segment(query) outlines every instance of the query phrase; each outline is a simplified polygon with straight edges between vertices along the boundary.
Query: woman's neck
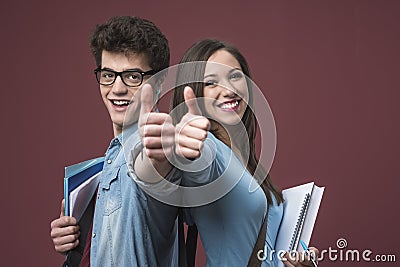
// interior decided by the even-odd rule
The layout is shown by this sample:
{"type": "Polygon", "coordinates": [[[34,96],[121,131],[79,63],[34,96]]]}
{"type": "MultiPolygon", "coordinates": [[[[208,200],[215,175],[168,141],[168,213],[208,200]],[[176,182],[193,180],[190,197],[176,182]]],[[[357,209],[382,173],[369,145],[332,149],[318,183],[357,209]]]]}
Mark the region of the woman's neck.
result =
{"type": "Polygon", "coordinates": [[[214,126],[212,126],[212,129],[218,139],[219,139],[231,148],[231,149],[240,160],[243,164],[245,164],[244,155],[246,155],[245,151],[240,146],[238,146],[244,142],[243,138],[248,138],[247,134],[243,134],[246,133],[246,132],[243,125],[242,124],[232,125],[223,125],[214,122],[214,126]]]}

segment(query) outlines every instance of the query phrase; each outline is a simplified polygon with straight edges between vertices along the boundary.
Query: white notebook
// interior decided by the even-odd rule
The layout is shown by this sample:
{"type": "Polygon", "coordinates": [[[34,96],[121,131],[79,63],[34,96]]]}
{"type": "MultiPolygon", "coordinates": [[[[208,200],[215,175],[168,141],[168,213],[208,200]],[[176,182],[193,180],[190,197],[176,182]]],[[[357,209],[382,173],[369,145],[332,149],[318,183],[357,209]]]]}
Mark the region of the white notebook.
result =
{"type": "Polygon", "coordinates": [[[70,216],[75,217],[77,221],[80,221],[81,217],[88,206],[96,190],[99,183],[99,179],[101,171],[89,178],[75,189],[70,192],[69,199],[69,208],[70,216]]]}
{"type": "MultiPolygon", "coordinates": [[[[309,244],[319,208],[323,194],[325,188],[316,186],[313,181],[309,183],[290,188],[282,191],[284,200],[284,215],[279,230],[275,247],[275,252],[284,251],[303,251],[303,249],[299,243],[300,239],[309,244]]],[[[280,266],[285,266],[281,261],[280,266]]]]}

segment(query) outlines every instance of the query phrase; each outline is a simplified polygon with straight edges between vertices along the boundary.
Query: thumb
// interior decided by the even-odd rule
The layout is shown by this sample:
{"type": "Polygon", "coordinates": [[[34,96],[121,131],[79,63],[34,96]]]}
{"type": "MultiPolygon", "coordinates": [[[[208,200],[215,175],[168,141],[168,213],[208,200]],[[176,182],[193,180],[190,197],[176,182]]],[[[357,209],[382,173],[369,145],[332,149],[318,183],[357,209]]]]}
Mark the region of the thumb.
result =
{"type": "Polygon", "coordinates": [[[62,199],[61,208],[61,210],[60,217],[65,216],[65,203],[64,199],[62,199]]]}
{"type": "Polygon", "coordinates": [[[145,113],[149,113],[152,111],[153,107],[153,90],[150,84],[144,84],[141,90],[141,107],[140,112],[141,114],[145,113]]]}
{"type": "Polygon", "coordinates": [[[191,87],[187,86],[184,89],[184,97],[186,105],[188,108],[188,112],[195,115],[202,115],[202,114],[197,102],[196,97],[191,87]]]}

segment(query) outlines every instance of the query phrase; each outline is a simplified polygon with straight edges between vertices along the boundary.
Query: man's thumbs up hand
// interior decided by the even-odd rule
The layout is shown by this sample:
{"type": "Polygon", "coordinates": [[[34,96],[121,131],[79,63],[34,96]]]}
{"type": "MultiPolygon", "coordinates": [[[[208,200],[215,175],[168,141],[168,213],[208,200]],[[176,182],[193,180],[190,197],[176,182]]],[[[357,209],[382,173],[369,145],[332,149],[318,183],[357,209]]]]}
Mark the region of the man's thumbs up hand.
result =
{"type": "Polygon", "coordinates": [[[150,84],[146,84],[142,86],[141,99],[141,105],[138,126],[139,132],[141,136],[143,146],[144,146],[147,157],[153,160],[160,161],[165,161],[172,153],[172,149],[174,142],[175,128],[172,123],[172,119],[169,114],[153,112],[153,90],[150,84]]]}

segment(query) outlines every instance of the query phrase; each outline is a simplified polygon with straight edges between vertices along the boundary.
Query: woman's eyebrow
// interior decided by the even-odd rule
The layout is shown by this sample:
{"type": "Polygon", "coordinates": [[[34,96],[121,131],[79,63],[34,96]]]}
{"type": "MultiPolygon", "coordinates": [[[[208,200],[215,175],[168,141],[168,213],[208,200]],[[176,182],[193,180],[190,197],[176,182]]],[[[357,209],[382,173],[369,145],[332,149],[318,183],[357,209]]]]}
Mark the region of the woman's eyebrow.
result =
{"type": "MultiPolygon", "coordinates": [[[[238,67],[234,67],[236,68],[232,68],[228,73],[229,74],[235,71],[243,71],[238,67]]],[[[210,77],[216,77],[219,75],[215,74],[211,73],[212,74],[208,74],[204,76],[204,79],[210,77]]]]}
{"type": "Polygon", "coordinates": [[[205,76],[204,75],[204,79],[210,77],[215,77],[218,75],[214,74],[209,74],[205,76]]]}
{"type": "Polygon", "coordinates": [[[236,67],[234,68],[233,68],[228,72],[231,73],[235,71],[242,71],[240,68],[236,67]]]}

